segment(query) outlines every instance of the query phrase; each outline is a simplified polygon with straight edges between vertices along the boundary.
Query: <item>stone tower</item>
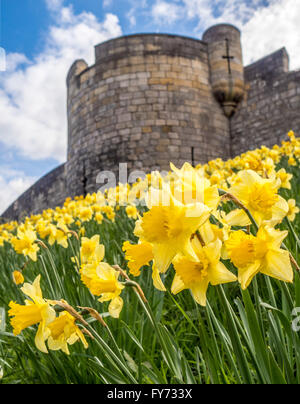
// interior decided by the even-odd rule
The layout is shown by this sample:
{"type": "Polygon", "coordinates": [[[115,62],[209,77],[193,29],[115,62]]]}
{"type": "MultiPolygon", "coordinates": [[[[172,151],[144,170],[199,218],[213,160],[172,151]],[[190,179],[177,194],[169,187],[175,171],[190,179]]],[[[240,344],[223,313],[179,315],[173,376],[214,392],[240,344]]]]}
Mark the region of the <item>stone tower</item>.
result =
{"type": "Polygon", "coordinates": [[[119,162],[128,162],[128,169],[142,169],[148,172],[154,169],[169,170],[170,161],[179,166],[186,161],[196,163],[219,157],[226,159],[230,156],[230,139],[228,117],[232,115],[243,94],[243,69],[239,31],[231,25],[220,25],[211,28],[204,34],[203,41],[173,35],[157,34],[147,34],[135,35],[114,39],[96,46],[96,64],[90,67],[82,60],[76,61],[71,68],[67,78],[68,96],[68,112],[69,134],[67,170],[67,188],[71,196],[95,190],[97,173],[102,170],[110,170],[117,173],[119,162]]]}
{"type": "Polygon", "coordinates": [[[230,24],[219,24],[208,29],[201,40],[168,34],[143,34],[120,37],[95,46],[95,64],[89,67],[84,60],[76,60],[69,71],[67,78],[68,103],[67,107],[68,121],[68,154],[66,163],[57,168],[42,178],[28,190],[3,214],[4,218],[17,219],[27,214],[39,212],[50,207],[61,205],[66,197],[85,194],[96,191],[100,186],[95,179],[100,171],[111,171],[118,175],[119,163],[128,163],[128,171],[140,169],[147,173],[154,169],[169,170],[170,160],[179,167],[187,161],[196,165],[218,157],[226,159],[264,145],[271,147],[285,138],[288,131],[293,130],[300,136],[300,70],[289,71],[289,56],[284,47],[248,66],[243,67],[240,31],[230,24]]]}
{"type": "Polygon", "coordinates": [[[221,105],[226,116],[230,118],[234,113],[239,103],[243,99],[244,93],[244,71],[240,35],[240,31],[234,26],[226,24],[221,24],[209,28],[203,35],[203,39],[208,45],[208,54],[211,77],[211,84],[214,95],[221,105]]]}

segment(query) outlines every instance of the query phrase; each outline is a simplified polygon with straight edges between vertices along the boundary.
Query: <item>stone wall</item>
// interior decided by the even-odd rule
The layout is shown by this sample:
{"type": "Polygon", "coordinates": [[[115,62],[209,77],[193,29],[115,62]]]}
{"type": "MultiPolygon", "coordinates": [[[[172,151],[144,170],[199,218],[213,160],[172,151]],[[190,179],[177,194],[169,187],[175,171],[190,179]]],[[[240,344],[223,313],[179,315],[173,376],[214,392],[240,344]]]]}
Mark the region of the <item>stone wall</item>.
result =
{"type": "Polygon", "coordinates": [[[47,208],[54,208],[57,206],[62,205],[67,196],[66,194],[65,179],[65,163],[52,171],[38,181],[17,199],[17,201],[13,204],[3,213],[2,218],[5,220],[18,220],[27,216],[27,215],[40,213],[47,208]]]}
{"type": "Polygon", "coordinates": [[[300,136],[300,71],[289,71],[289,62],[286,50],[284,48],[272,54],[245,68],[246,94],[236,113],[231,120],[231,134],[232,155],[235,156],[245,151],[254,149],[263,145],[270,147],[281,142],[285,138],[288,131],[292,130],[300,136]]]}
{"type": "Polygon", "coordinates": [[[71,196],[96,190],[96,176],[100,170],[110,170],[117,173],[119,162],[127,162],[129,170],[142,169],[148,172],[154,169],[168,170],[170,161],[180,166],[186,161],[191,161],[193,147],[195,163],[219,157],[226,159],[229,155],[229,128],[228,121],[213,94],[210,83],[207,43],[198,40],[170,35],[144,34],[118,38],[96,46],[96,62],[94,66],[89,67],[81,60],[73,65],[68,76],[68,101],[69,143],[67,169],[67,186],[71,196]]]}

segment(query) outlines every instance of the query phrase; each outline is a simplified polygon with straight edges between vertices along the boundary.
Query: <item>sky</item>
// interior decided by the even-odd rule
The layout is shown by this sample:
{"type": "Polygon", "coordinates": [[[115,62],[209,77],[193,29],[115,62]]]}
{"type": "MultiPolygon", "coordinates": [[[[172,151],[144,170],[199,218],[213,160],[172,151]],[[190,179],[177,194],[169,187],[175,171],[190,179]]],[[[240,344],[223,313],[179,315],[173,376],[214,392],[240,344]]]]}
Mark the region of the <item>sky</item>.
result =
{"type": "Polygon", "coordinates": [[[206,28],[218,23],[230,23],[235,25],[241,30],[244,62],[245,65],[285,46],[290,56],[290,70],[300,69],[300,0],[0,0],[0,214],[21,194],[39,178],[66,160],[67,139],[66,88],[65,82],[67,73],[74,60],[84,58],[90,65],[94,63],[94,45],[118,36],[143,32],[172,33],[201,39],[206,28]]]}

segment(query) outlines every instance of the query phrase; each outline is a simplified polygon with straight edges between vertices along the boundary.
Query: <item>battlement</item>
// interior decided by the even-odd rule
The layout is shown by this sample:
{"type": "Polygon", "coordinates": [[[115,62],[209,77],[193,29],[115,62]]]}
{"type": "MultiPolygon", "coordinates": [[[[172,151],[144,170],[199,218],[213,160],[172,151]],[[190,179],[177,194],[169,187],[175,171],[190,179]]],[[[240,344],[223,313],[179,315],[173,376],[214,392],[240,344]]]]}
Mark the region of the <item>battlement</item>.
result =
{"type": "Polygon", "coordinates": [[[129,56],[127,55],[145,57],[152,55],[161,54],[172,57],[176,56],[190,58],[195,58],[195,52],[200,53],[207,53],[207,44],[204,42],[194,38],[168,34],[162,34],[137,34],[120,37],[100,44],[95,47],[96,63],[104,63],[113,59],[121,59],[129,56]]]}
{"type": "Polygon", "coordinates": [[[272,53],[245,67],[245,80],[249,82],[258,79],[268,78],[269,79],[289,72],[289,57],[287,52],[285,48],[282,48],[277,51],[272,53]]]}

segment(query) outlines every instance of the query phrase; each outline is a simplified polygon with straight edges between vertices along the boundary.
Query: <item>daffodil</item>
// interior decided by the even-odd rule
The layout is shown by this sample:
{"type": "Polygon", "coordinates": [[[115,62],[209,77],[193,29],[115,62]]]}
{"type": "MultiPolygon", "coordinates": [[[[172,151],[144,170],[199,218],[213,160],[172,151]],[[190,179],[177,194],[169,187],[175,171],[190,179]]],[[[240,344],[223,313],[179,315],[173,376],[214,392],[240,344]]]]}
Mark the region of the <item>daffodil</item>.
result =
{"type": "Polygon", "coordinates": [[[92,294],[96,296],[100,296],[99,301],[102,302],[110,301],[109,307],[108,309],[111,316],[118,319],[123,306],[123,301],[120,295],[124,287],[118,280],[120,273],[108,264],[103,262],[102,262],[97,265],[96,263],[86,265],[81,268],[81,278],[84,284],[88,287],[92,294]]]}
{"type": "Polygon", "coordinates": [[[95,235],[91,238],[82,237],[81,242],[80,252],[81,260],[82,264],[86,264],[90,262],[94,262],[98,263],[102,261],[104,257],[105,251],[104,245],[100,244],[100,237],[99,235],[95,235]]]}
{"type": "Polygon", "coordinates": [[[113,207],[111,206],[103,206],[102,211],[104,213],[105,213],[107,218],[113,222],[115,221],[116,213],[113,207]]]}
{"type": "Polygon", "coordinates": [[[49,244],[53,246],[55,242],[56,243],[64,248],[68,248],[68,229],[65,224],[61,223],[58,223],[57,226],[56,226],[52,224],[49,225],[50,230],[51,230],[49,234],[49,244]]]}
{"type": "Polygon", "coordinates": [[[105,247],[99,243],[100,239],[99,235],[95,235],[90,239],[86,238],[82,238],[82,242],[80,250],[81,262],[80,272],[82,281],[89,289],[93,295],[100,296],[99,300],[100,302],[111,301],[109,307],[109,312],[112,317],[118,318],[123,306],[123,301],[120,295],[124,287],[118,280],[120,273],[108,264],[102,261],[105,255],[105,247]]]}
{"type": "Polygon", "coordinates": [[[295,158],[292,156],[288,159],[288,164],[291,166],[297,166],[297,162],[295,158]]]}
{"type": "Polygon", "coordinates": [[[225,244],[229,258],[238,269],[238,279],[241,284],[242,289],[246,289],[249,285],[254,276],[260,272],[268,276],[273,277],[282,281],[289,282],[293,282],[293,272],[288,251],[282,249],[281,245],[288,233],[287,231],[280,231],[268,226],[261,226],[256,236],[248,234],[241,230],[232,232],[225,244]]]}
{"type": "Polygon", "coordinates": [[[47,327],[50,333],[47,342],[49,350],[61,350],[68,355],[70,354],[69,350],[68,345],[72,345],[80,339],[86,349],[88,348],[88,344],[81,330],[76,324],[76,320],[72,315],[65,311],[63,311],[56,319],[47,325],[47,327]]]}
{"type": "Polygon", "coordinates": [[[137,219],[138,215],[138,212],[136,206],[130,205],[126,207],[126,212],[128,217],[130,218],[137,219]]]}
{"type": "Polygon", "coordinates": [[[251,170],[245,170],[238,173],[238,180],[230,189],[230,193],[234,195],[250,212],[259,226],[264,221],[272,221],[273,224],[279,223],[286,215],[288,211],[288,204],[278,193],[278,188],[280,185],[280,181],[277,181],[276,178],[270,179],[264,179],[255,172],[251,170]]]}
{"type": "Polygon", "coordinates": [[[11,233],[9,231],[5,230],[1,232],[0,239],[0,246],[3,246],[4,244],[4,242],[11,242],[11,240],[13,237],[11,233]]]}
{"type": "Polygon", "coordinates": [[[172,190],[174,197],[184,204],[198,203],[202,203],[212,209],[216,209],[219,203],[220,199],[217,185],[211,185],[211,182],[203,176],[203,173],[199,170],[197,170],[188,163],[184,164],[181,169],[177,169],[171,162],[171,167],[177,179],[173,185],[173,190],[172,190]]]}
{"type": "Polygon", "coordinates": [[[99,224],[101,224],[102,223],[104,218],[101,212],[96,212],[95,215],[95,221],[99,224]]]}
{"type": "Polygon", "coordinates": [[[92,208],[87,206],[88,207],[79,207],[77,211],[77,216],[82,222],[86,222],[91,220],[93,216],[93,212],[92,208]]]}
{"type": "Polygon", "coordinates": [[[25,230],[19,228],[18,230],[17,237],[13,237],[11,241],[12,244],[15,250],[18,254],[22,254],[25,256],[29,256],[32,261],[37,261],[37,253],[39,250],[39,248],[36,242],[37,239],[36,232],[30,229],[23,229],[25,230]]]}
{"type": "Polygon", "coordinates": [[[276,176],[280,179],[281,183],[280,187],[283,188],[291,190],[291,186],[290,182],[293,177],[293,175],[286,172],[287,171],[283,168],[276,172],[276,176]]]}
{"type": "Polygon", "coordinates": [[[293,199],[289,199],[288,202],[289,209],[287,214],[287,218],[292,222],[294,221],[296,216],[299,212],[300,211],[299,207],[296,206],[296,201],[293,199]]]}
{"type": "Polygon", "coordinates": [[[140,244],[134,245],[127,241],[123,245],[123,251],[125,251],[125,257],[128,262],[128,267],[131,274],[135,276],[139,276],[141,272],[140,271],[141,267],[147,265],[152,261],[154,257],[152,248],[152,244],[145,242],[141,242],[140,244]]]}
{"type": "Polygon", "coordinates": [[[227,269],[224,264],[220,262],[222,242],[218,239],[207,245],[202,245],[198,238],[195,236],[191,243],[197,258],[196,260],[191,260],[187,257],[180,254],[172,261],[176,272],[172,285],[171,290],[174,295],[185,289],[190,289],[197,303],[203,306],[206,306],[206,295],[209,284],[216,285],[235,281],[237,280],[236,276],[227,269]]]}
{"type": "Polygon", "coordinates": [[[46,347],[45,342],[48,337],[50,332],[48,326],[56,317],[54,310],[47,301],[43,299],[42,292],[40,286],[40,274],[32,284],[25,283],[21,289],[22,292],[32,300],[25,300],[25,305],[21,305],[11,301],[9,304],[10,309],[8,313],[11,318],[12,316],[11,323],[15,335],[19,335],[24,329],[34,325],[39,324],[38,330],[36,334],[35,341],[36,346],[41,352],[47,353],[48,351],[46,347]]]}
{"type": "Polygon", "coordinates": [[[16,285],[19,285],[24,283],[24,279],[23,274],[19,271],[14,271],[13,274],[13,280],[16,285]]]}
{"type": "Polygon", "coordinates": [[[163,190],[157,192],[157,198],[151,197],[151,202],[148,201],[149,210],[136,222],[135,233],[142,243],[146,242],[152,244],[152,250],[156,267],[160,273],[164,273],[169,267],[174,257],[179,253],[183,254],[194,259],[196,258],[190,242],[191,237],[196,231],[209,217],[211,209],[201,203],[187,204],[185,205],[175,199],[167,188],[163,188],[163,190]],[[165,199],[168,200],[168,206],[164,205],[165,199]]]}

